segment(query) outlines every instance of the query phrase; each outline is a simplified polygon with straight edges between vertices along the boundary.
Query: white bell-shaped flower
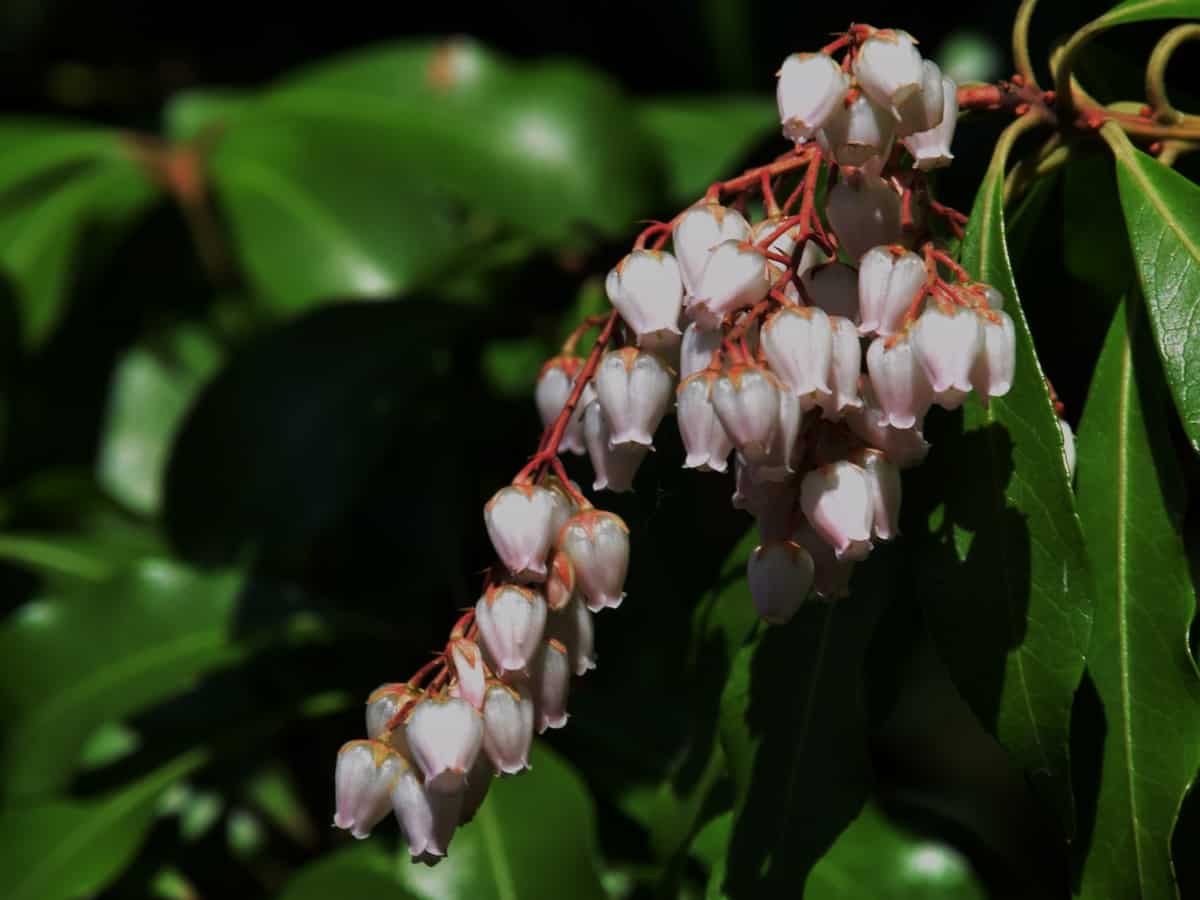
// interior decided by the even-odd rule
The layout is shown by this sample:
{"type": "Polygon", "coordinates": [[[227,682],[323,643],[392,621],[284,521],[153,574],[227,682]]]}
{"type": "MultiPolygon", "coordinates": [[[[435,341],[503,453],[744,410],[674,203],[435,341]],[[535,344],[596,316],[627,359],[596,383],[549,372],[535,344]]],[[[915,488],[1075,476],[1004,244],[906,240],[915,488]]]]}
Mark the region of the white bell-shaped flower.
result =
{"type": "Polygon", "coordinates": [[[948,166],[954,158],[951,150],[959,109],[956,83],[947,76],[941,76],[942,90],[941,94],[942,108],[942,116],[940,122],[926,130],[918,131],[903,138],[903,144],[914,159],[914,168],[925,171],[948,166]]]}
{"type": "Polygon", "coordinates": [[[778,73],[777,102],[784,137],[797,142],[810,139],[842,102],[849,87],[849,77],[830,56],[819,53],[793,53],[785,59],[778,73]]]}
{"type": "Polygon", "coordinates": [[[503,671],[519,671],[527,666],[542,637],[547,613],[546,601],[540,592],[517,585],[492,585],[479,599],[476,605],[476,620],[482,640],[496,666],[503,671]]]}
{"type": "Polygon", "coordinates": [[[831,335],[831,352],[828,381],[832,392],[819,398],[824,418],[831,420],[840,419],[846,410],[859,408],[863,405],[859,392],[859,381],[862,365],[862,353],[858,329],[851,320],[840,316],[829,316],[831,335]]]}
{"type": "Polygon", "coordinates": [[[693,316],[699,308],[706,312],[707,318],[718,324],[723,317],[739,309],[751,306],[764,298],[770,289],[774,270],[762,254],[752,244],[737,240],[726,240],[719,244],[712,252],[697,286],[688,310],[693,316]]]}
{"type": "Polygon", "coordinates": [[[824,265],[813,267],[802,279],[805,290],[813,305],[823,310],[830,316],[839,316],[857,323],[860,317],[858,294],[858,273],[851,267],[839,262],[831,262],[824,265]]]}
{"type": "Polygon", "coordinates": [[[677,390],[676,417],[686,456],[683,467],[709,471],[726,472],[727,460],[733,449],[733,445],[720,422],[711,399],[711,387],[718,377],[716,372],[708,370],[699,372],[684,380],[677,390]]]}
{"type": "Polygon", "coordinates": [[[755,608],[760,618],[771,624],[785,624],[793,617],[806,598],[813,585],[814,567],[812,556],[802,546],[790,540],[777,540],[764,543],[753,551],[747,563],[748,585],[755,608]]]}
{"type": "Polygon", "coordinates": [[[410,853],[414,859],[420,857],[429,852],[436,856],[444,855],[445,849],[438,840],[434,812],[429,795],[416,772],[406,761],[391,787],[388,799],[390,807],[394,813],[410,853]]]}
{"type": "Polygon", "coordinates": [[[971,309],[931,302],[916,320],[910,336],[913,350],[934,392],[934,401],[948,410],[957,408],[972,388],[971,373],[983,348],[983,331],[980,317],[971,309]]]}
{"type": "Polygon", "coordinates": [[[768,480],[781,480],[789,474],[794,460],[802,413],[798,398],[770,372],[758,366],[736,366],[720,375],[712,386],[711,397],[719,419],[731,441],[745,460],[757,467],[758,475],[768,480]]]}
{"type": "Polygon", "coordinates": [[[720,348],[723,336],[719,329],[704,329],[696,323],[692,323],[683,331],[679,374],[681,382],[692,375],[707,368],[712,363],[713,354],[720,348]]]}
{"type": "MultiPolygon", "coordinates": [[[[559,356],[545,363],[539,375],[535,390],[535,401],[543,427],[548,429],[554,423],[568,400],[583,362],[580,358],[559,356]]],[[[595,398],[594,388],[589,384],[584,387],[579,400],[571,416],[559,446],[560,452],[570,452],[581,456],[585,451],[582,433],[583,412],[587,404],[595,398]]]]}
{"type": "Polygon", "coordinates": [[[568,556],[560,550],[555,550],[550,557],[549,568],[545,589],[547,607],[550,612],[564,608],[571,600],[574,595],[576,584],[576,579],[573,564],[568,556]]]}
{"type": "Polygon", "coordinates": [[[487,675],[482,653],[480,648],[474,641],[463,638],[458,638],[451,641],[449,646],[450,656],[458,682],[459,695],[477,709],[481,709],[487,675]]]}
{"type": "Polygon", "coordinates": [[[404,683],[383,684],[370,694],[367,700],[365,713],[367,737],[371,739],[389,743],[402,754],[407,755],[407,748],[403,741],[404,727],[389,727],[392,721],[404,709],[413,705],[423,695],[420,690],[404,683]]]}
{"type": "Polygon", "coordinates": [[[513,575],[522,581],[541,581],[546,575],[546,558],[555,536],[554,528],[558,515],[559,501],[551,490],[537,485],[515,484],[504,487],[493,496],[484,507],[484,520],[488,534],[499,558],[513,575]]]}
{"type": "Polygon", "coordinates": [[[611,429],[599,402],[590,405],[584,418],[584,434],[589,458],[595,475],[593,490],[607,490],[617,493],[632,491],[634,477],[650,448],[644,445],[630,443],[613,445],[611,438],[611,429]]]}
{"type": "Polygon", "coordinates": [[[922,60],[921,89],[902,111],[902,117],[896,124],[896,136],[902,139],[915,133],[925,132],[938,126],[943,121],[944,109],[944,88],[941,70],[932,60],[922,60]]]}
{"type": "Polygon", "coordinates": [[[646,447],[652,447],[654,433],[669,407],[673,385],[672,373],[662,361],[652,353],[640,351],[636,348],[628,347],[617,351],[608,351],[602,359],[596,373],[595,386],[599,403],[604,412],[611,431],[610,446],[625,444],[639,444],[646,447]]]}
{"type": "Polygon", "coordinates": [[[529,684],[534,703],[535,723],[536,730],[540,734],[549,729],[562,728],[568,720],[567,703],[571,674],[571,662],[566,647],[556,639],[551,638],[543,642],[531,669],[529,684]]]}
{"type": "Polygon", "coordinates": [[[573,673],[581,676],[596,667],[594,645],[594,628],[593,615],[582,600],[576,596],[567,607],[550,615],[547,624],[547,637],[556,639],[567,649],[573,673]]]}
{"type": "Polygon", "coordinates": [[[871,447],[882,451],[888,459],[900,469],[910,468],[920,464],[927,457],[930,447],[917,426],[902,429],[889,426],[887,414],[880,408],[871,387],[870,379],[860,378],[860,389],[863,401],[862,409],[846,411],[845,422],[852,432],[871,447]]]}
{"type": "Polygon", "coordinates": [[[861,258],[858,275],[858,295],[861,314],[860,333],[867,335],[876,333],[886,337],[898,333],[902,327],[905,314],[925,284],[927,275],[924,263],[917,254],[896,247],[880,246],[871,249],[861,258]]]}
{"type": "Polygon", "coordinates": [[[483,728],[481,713],[465,700],[451,697],[436,696],[420,701],[413,710],[406,724],[407,739],[414,761],[421,771],[427,788],[446,791],[461,790],[466,773],[470,770],[481,747],[483,728]]]}
{"type": "Polygon", "coordinates": [[[639,337],[660,332],[679,334],[678,323],[683,301],[683,285],[679,266],[672,254],[657,250],[637,249],[628,254],[608,274],[605,286],[609,300],[625,322],[639,337]]]}
{"type": "Polygon", "coordinates": [[[461,806],[458,818],[458,825],[464,825],[471,821],[482,805],[490,787],[496,776],[496,770],[486,753],[481,752],[477,757],[474,765],[467,775],[466,784],[461,795],[461,806]]]}
{"type": "Polygon", "coordinates": [[[828,380],[832,351],[832,334],[829,317],[820,307],[784,307],[771,314],[761,328],[761,347],[774,375],[799,399],[804,409],[813,408],[822,396],[827,396],[831,390],[828,380]]]}
{"type": "Polygon", "coordinates": [[[674,225],[672,239],[684,287],[688,295],[695,295],[702,275],[713,250],[724,241],[744,241],[749,236],[750,226],[741,213],[716,203],[699,203],[682,214],[674,225]]]}
{"type": "Polygon", "coordinates": [[[490,680],[488,684],[483,707],[483,750],[497,770],[506,774],[515,774],[529,767],[528,758],[533,736],[534,722],[534,703],[527,690],[520,684],[511,685],[497,680],[490,680]]]}
{"type": "Polygon", "coordinates": [[[874,522],[873,510],[868,482],[863,470],[849,461],[843,460],[810,471],[805,475],[801,485],[800,505],[808,521],[816,531],[833,549],[838,559],[864,560],[871,550],[871,533],[874,522]]]}
{"type": "Polygon", "coordinates": [[[390,794],[392,784],[406,767],[404,759],[386,744],[372,740],[356,740],[347,743],[339,750],[335,770],[335,827],[348,830],[357,840],[366,838],[374,826],[391,811],[390,794]]]}
{"type": "Polygon", "coordinates": [[[559,538],[559,547],[570,556],[575,568],[578,589],[583,595],[590,610],[595,611],[608,607],[618,607],[624,598],[623,589],[629,562],[629,531],[624,522],[615,514],[601,510],[588,510],[578,514],[567,523],[559,538]]]}
{"type": "Polygon", "coordinates": [[[1076,444],[1074,432],[1066,419],[1058,418],[1058,424],[1063,440],[1063,446],[1064,458],[1069,477],[1073,481],[1076,469],[1076,444]]]}
{"type": "Polygon", "coordinates": [[[799,481],[795,476],[781,481],[768,480],[762,477],[759,469],[738,457],[736,467],[735,492],[732,497],[732,507],[749,512],[755,519],[763,543],[786,538],[794,527],[797,516],[799,481]]]}
{"type": "Polygon", "coordinates": [[[551,473],[545,476],[539,484],[545,488],[551,491],[555,504],[551,530],[555,539],[563,524],[578,511],[579,505],[575,497],[579,495],[578,486],[572,482],[569,489],[555,474],[551,473]]]}
{"type": "Polygon", "coordinates": [[[876,449],[865,448],[857,451],[851,455],[851,461],[860,467],[866,475],[873,511],[872,536],[881,540],[890,540],[899,535],[899,518],[902,490],[899,468],[888,460],[884,452],[876,449]]]}
{"type": "Polygon", "coordinates": [[[888,182],[879,177],[861,172],[848,176],[830,188],[826,205],[827,216],[843,250],[855,263],[874,246],[903,243],[901,198],[888,182]]]}
{"type": "Polygon", "coordinates": [[[893,140],[895,123],[886,109],[870,99],[865,93],[860,93],[853,101],[838,104],[817,134],[817,139],[824,153],[840,166],[859,168],[877,158],[885,160],[890,152],[893,140]]]}
{"type": "Polygon", "coordinates": [[[1016,336],[1012,319],[1004,311],[990,311],[979,316],[983,333],[983,344],[970,374],[971,383],[980,398],[1003,396],[1011,389],[1015,368],[1016,336]]]}
{"type": "Polygon", "coordinates": [[[933,402],[933,390],[908,336],[896,338],[877,337],[870,345],[867,354],[867,367],[873,392],[886,418],[887,424],[900,429],[919,427],[933,402]]]}
{"type": "Polygon", "coordinates": [[[819,597],[826,600],[833,600],[849,596],[850,581],[856,562],[848,558],[839,559],[828,542],[817,533],[806,520],[796,530],[792,539],[808,551],[814,562],[813,592],[819,597]]]}
{"type": "Polygon", "coordinates": [[[911,35],[901,30],[882,29],[875,32],[860,45],[853,64],[854,76],[863,92],[882,108],[889,111],[898,123],[923,118],[921,90],[923,83],[923,60],[911,35]]]}

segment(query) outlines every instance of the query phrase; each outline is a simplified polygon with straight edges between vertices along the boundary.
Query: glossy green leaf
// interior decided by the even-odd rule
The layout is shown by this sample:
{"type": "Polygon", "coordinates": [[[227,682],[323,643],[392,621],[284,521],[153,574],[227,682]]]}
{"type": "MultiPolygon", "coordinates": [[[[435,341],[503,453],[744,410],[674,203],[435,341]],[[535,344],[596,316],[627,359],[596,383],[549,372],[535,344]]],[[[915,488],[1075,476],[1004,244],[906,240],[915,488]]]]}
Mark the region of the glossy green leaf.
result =
{"type": "Polygon", "coordinates": [[[421,171],[398,157],[394,148],[338,123],[320,123],[268,116],[247,116],[224,132],[209,163],[219,203],[228,219],[236,252],[258,296],[279,313],[294,312],[323,301],[389,297],[405,292],[464,255],[470,234],[445,200],[437,194],[421,171]]]}
{"type": "Polygon", "coordinates": [[[10,118],[0,120],[0,210],[18,201],[17,190],[30,187],[30,182],[44,184],[68,173],[72,170],[99,161],[120,158],[124,152],[120,132],[66,121],[42,119],[10,118]]]}
{"type": "Polygon", "coordinates": [[[1069,723],[1073,695],[1082,675],[1090,621],[1090,586],[1086,555],[1065,463],[1062,439],[1014,283],[1007,254],[1002,194],[1006,156],[1017,131],[1010,130],[1001,140],[974,205],[960,257],[968,272],[1002,291],[1016,330],[1016,371],[1012,392],[984,407],[972,397],[964,406],[960,421],[934,411],[925,423],[934,450],[916,477],[925,479],[927,497],[945,496],[944,508],[931,512],[920,579],[928,627],[958,689],[983,724],[1001,742],[1055,810],[1065,835],[1074,831],[1068,745],[1069,723]]]}
{"type": "Polygon", "coordinates": [[[1176,172],[1133,147],[1118,127],[1106,125],[1102,132],[1116,156],[1117,180],[1130,242],[1157,347],[1179,415],[1193,447],[1200,450],[1200,323],[1195,314],[1200,298],[1200,188],[1176,172]]]}
{"type": "Polygon", "coordinates": [[[830,604],[813,601],[804,605],[788,625],[761,629],[758,639],[739,652],[721,698],[721,739],[736,793],[736,815],[726,863],[725,889],[734,897],[779,895],[785,891],[798,893],[812,867],[859,812],[868,795],[871,778],[863,688],[864,656],[879,617],[892,592],[902,584],[903,547],[879,546],[855,573],[851,597],[830,604]]]}
{"type": "Polygon", "coordinates": [[[674,203],[685,204],[698,200],[713,182],[731,175],[734,168],[757,143],[778,129],[778,117],[773,103],[759,97],[718,97],[711,98],[657,98],[641,101],[636,109],[639,121],[658,143],[667,168],[669,189],[674,203]]]}
{"type": "Polygon", "coordinates": [[[350,143],[371,142],[409,173],[411,184],[433,184],[471,207],[495,216],[509,225],[559,243],[576,224],[597,228],[609,235],[625,233],[659,196],[653,146],[629,114],[630,102],[602,73],[575,63],[511,63],[464,39],[445,41],[384,45],[317,66],[281,83],[262,99],[268,110],[334,130],[350,143]]]}
{"type": "Polygon", "coordinates": [[[219,364],[222,351],[209,335],[200,330],[182,329],[173,334],[165,347],[137,346],[129,350],[114,370],[96,465],[97,480],[117,500],[139,513],[153,515],[159,511],[163,478],[172,442],[191,401],[219,364]]]}
{"type": "Polygon", "coordinates": [[[15,289],[24,343],[33,346],[41,345],[63,317],[69,296],[78,279],[158,197],[158,190],[141,166],[125,156],[113,156],[78,169],[60,182],[22,192],[10,202],[0,203],[0,270],[9,276],[15,289]]]}
{"type": "Polygon", "coordinates": [[[1173,19],[1200,19],[1200,0],[1125,0],[1112,8],[1088,26],[1096,30],[1140,22],[1173,19]]]}
{"type": "Polygon", "coordinates": [[[202,138],[206,141],[217,139],[222,131],[232,125],[235,120],[250,104],[251,98],[246,92],[232,89],[190,89],[172,96],[164,108],[163,115],[163,129],[168,139],[175,141],[188,141],[202,138]]]}
{"type": "Polygon", "coordinates": [[[1082,877],[1084,897],[1170,898],[1178,896],[1169,851],[1171,834],[1180,806],[1200,767],[1200,680],[1188,646],[1189,628],[1197,607],[1181,533],[1186,492],[1167,428],[1168,409],[1144,313],[1130,302],[1118,309],[1094,375],[1079,433],[1079,503],[1096,585],[1095,612],[1088,667],[1103,707],[1105,734],[1096,818],[1082,877]]]}
{"type": "Polygon", "coordinates": [[[104,581],[121,568],[144,556],[162,553],[165,548],[154,531],[129,523],[129,527],[97,528],[73,533],[9,532],[0,534],[0,560],[31,571],[47,581],[53,588],[68,587],[80,583],[95,583],[104,581]]]}
{"type": "Polygon", "coordinates": [[[251,647],[233,637],[242,579],[233,573],[200,574],[168,560],[147,559],[100,583],[33,600],[16,610],[0,629],[0,712],[5,722],[3,780],[6,795],[29,797],[53,791],[68,782],[85,742],[97,727],[173,696],[191,686],[205,672],[240,659],[251,647]]]}
{"type": "Polygon", "coordinates": [[[120,873],[136,853],[156,817],[158,800],[169,786],[202,763],[206,757],[205,751],[194,751],[176,759],[134,783],[96,798],[84,800],[57,800],[30,806],[10,806],[0,813],[0,871],[5,872],[5,900],[68,900],[97,892],[120,873]]]}

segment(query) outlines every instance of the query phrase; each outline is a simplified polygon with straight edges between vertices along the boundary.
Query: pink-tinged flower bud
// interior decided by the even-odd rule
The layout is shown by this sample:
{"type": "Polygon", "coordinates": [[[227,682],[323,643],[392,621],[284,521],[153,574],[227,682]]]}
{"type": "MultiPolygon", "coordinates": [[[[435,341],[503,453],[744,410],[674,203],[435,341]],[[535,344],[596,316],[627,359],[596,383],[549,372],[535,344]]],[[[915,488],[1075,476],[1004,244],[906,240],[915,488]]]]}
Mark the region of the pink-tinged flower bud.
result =
{"type": "Polygon", "coordinates": [[[864,93],[882,108],[891,112],[897,122],[902,122],[917,117],[922,106],[921,90],[923,82],[922,58],[911,35],[903,31],[889,29],[876,31],[860,46],[853,64],[855,78],[864,93]]]}
{"type": "Polygon", "coordinates": [[[863,378],[860,383],[864,406],[859,410],[849,410],[844,419],[851,431],[870,446],[883,452],[890,462],[903,470],[920,464],[928,454],[930,448],[918,427],[902,429],[889,426],[887,416],[879,406],[872,389],[869,379],[863,378]]]}
{"type": "Polygon", "coordinates": [[[902,493],[901,481],[898,468],[890,461],[882,451],[868,448],[857,450],[849,459],[863,470],[867,480],[873,513],[872,535],[881,540],[890,540],[899,535],[899,517],[902,493]]]}
{"type": "Polygon", "coordinates": [[[761,338],[763,352],[773,372],[787,389],[800,400],[804,410],[815,406],[820,396],[829,394],[828,375],[832,351],[832,338],[829,316],[819,307],[783,307],[769,316],[762,327],[761,338]]]}
{"type": "Polygon", "coordinates": [[[849,176],[831,187],[826,206],[829,221],[837,236],[843,250],[855,263],[874,246],[903,243],[901,198],[888,182],[879,177],[860,172],[849,176]]]}
{"type": "MultiPolygon", "coordinates": [[[[444,855],[444,849],[438,840],[433,807],[429,796],[415,771],[406,763],[392,785],[388,799],[411,855],[415,859],[429,852],[436,856],[444,855]],[[431,846],[439,851],[431,852],[431,846]]],[[[449,797],[457,797],[457,794],[451,793],[449,797]]]]}
{"type": "Polygon", "coordinates": [[[979,316],[983,334],[983,344],[970,374],[971,383],[980,398],[1003,396],[1011,389],[1015,367],[1015,329],[1011,318],[1003,311],[993,311],[979,316]]]}
{"type": "Polygon", "coordinates": [[[698,309],[704,310],[709,320],[718,324],[724,316],[741,308],[752,306],[766,296],[771,286],[774,270],[765,258],[752,244],[734,240],[727,240],[717,245],[710,257],[698,284],[688,312],[694,316],[698,309]]]}
{"type": "Polygon", "coordinates": [[[567,649],[557,639],[549,639],[542,644],[530,674],[530,687],[534,702],[536,730],[539,734],[544,733],[548,728],[555,729],[563,727],[568,720],[567,705],[571,673],[571,665],[567,649]]]}
{"type": "Polygon", "coordinates": [[[565,526],[559,538],[560,548],[570,556],[575,567],[578,588],[586,600],[588,608],[594,612],[604,608],[619,606],[624,598],[623,588],[627,572],[629,557],[629,531],[624,522],[615,514],[600,510],[589,510],[578,514],[565,526]]]}
{"type": "Polygon", "coordinates": [[[512,685],[494,680],[489,683],[483,709],[484,730],[483,737],[483,750],[497,770],[506,774],[514,774],[529,767],[528,758],[533,735],[534,719],[534,702],[521,685],[512,685]]]}
{"type": "Polygon", "coordinates": [[[540,592],[515,585],[492,585],[476,604],[476,619],[482,640],[495,663],[502,671],[516,671],[526,668],[541,640],[547,614],[546,602],[540,592]]]}
{"type": "MultiPolygon", "coordinates": [[[[566,404],[583,363],[579,357],[560,357],[549,360],[542,368],[535,390],[535,401],[543,427],[548,429],[557,418],[566,404]]],[[[596,397],[592,387],[589,383],[584,388],[569,421],[560,443],[560,451],[582,455],[585,451],[582,434],[582,420],[585,406],[596,397]]]]}
{"type": "Polygon", "coordinates": [[[1074,480],[1076,468],[1076,444],[1074,432],[1066,419],[1058,418],[1058,425],[1062,436],[1064,457],[1069,479],[1074,480]]]}
{"type": "Polygon", "coordinates": [[[957,408],[971,389],[971,372],[983,347],[983,335],[979,316],[972,310],[955,306],[944,306],[935,302],[929,304],[913,326],[911,341],[914,352],[935,394],[935,402],[948,409],[957,408]]]}
{"type": "Polygon", "coordinates": [[[484,687],[487,676],[482,653],[479,646],[473,641],[462,638],[451,640],[449,649],[459,689],[459,696],[477,709],[482,707],[484,687]]]}
{"type": "Polygon", "coordinates": [[[430,790],[453,791],[461,789],[466,773],[470,770],[481,747],[483,731],[482,717],[476,709],[463,699],[439,696],[434,696],[419,702],[409,717],[406,727],[408,742],[414,761],[423,773],[425,786],[430,790]]]}
{"type": "Polygon", "coordinates": [[[593,403],[586,412],[584,423],[584,432],[589,458],[596,476],[593,483],[594,490],[607,490],[617,493],[630,491],[638,468],[649,451],[648,447],[638,444],[619,444],[614,446],[611,441],[611,430],[606,417],[599,403],[593,403]]]}
{"type": "Polygon", "coordinates": [[[546,558],[554,537],[554,528],[560,502],[553,492],[546,488],[532,485],[509,485],[498,491],[484,507],[484,518],[487,531],[498,556],[512,574],[522,581],[539,581],[544,579],[546,572],[546,558]]]}
{"type": "Polygon", "coordinates": [[[678,264],[672,254],[663,251],[638,249],[628,254],[608,274],[605,287],[609,300],[629,327],[638,335],[650,335],[658,332],[679,333],[678,322],[683,302],[683,285],[678,264]]]}
{"type": "Polygon", "coordinates": [[[595,667],[594,636],[594,628],[593,615],[581,599],[575,598],[569,606],[551,615],[548,620],[546,633],[547,637],[556,639],[567,649],[572,671],[581,676],[595,667]]]}
{"type": "Polygon", "coordinates": [[[727,460],[733,446],[718,418],[710,396],[711,388],[717,377],[717,373],[707,370],[696,373],[682,382],[677,391],[677,411],[676,416],[680,434],[686,453],[684,467],[709,471],[726,472],[727,460]]]}
{"type": "Polygon", "coordinates": [[[933,391],[908,336],[898,338],[877,338],[870,344],[867,354],[867,366],[873,391],[889,425],[901,429],[919,427],[933,401],[933,391]],[[890,341],[896,342],[888,347],[890,341]]]}
{"type": "Polygon", "coordinates": [[[422,695],[421,691],[404,683],[383,684],[369,695],[366,705],[366,729],[368,738],[391,744],[396,751],[408,756],[407,746],[403,741],[404,729],[401,724],[389,729],[389,725],[401,710],[415,703],[422,695]]]}
{"type": "Polygon", "coordinates": [[[858,274],[853,268],[838,262],[831,262],[824,265],[814,267],[802,279],[805,290],[813,305],[823,310],[830,316],[839,316],[858,323],[860,314],[858,296],[858,274]]]}
{"type": "Polygon", "coordinates": [[[611,447],[631,443],[651,447],[655,430],[669,408],[673,383],[672,372],[654,355],[631,347],[605,353],[598,368],[595,381],[597,396],[611,430],[609,441],[611,447]]]}
{"type": "Polygon", "coordinates": [[[927,274],[924,263],[918,255],[907,251],[895,254],[890,247],[881,246],[870,249],[861,259],[858,276],[858,296],[862,319],[859,328],[863,335],[875,333],[884,336],[892,336],[900,331],[905,314],[925,284],[927,274]]]}
{"type": "Polygon", "coordinates": [[[927,129],[909,135],[903,138],[904,145],[914,159],[914,168],[925,171],[948,166],[954,158],[951,150],[959,109],[956,83],[947,76],[942,76],[942,118],[938,124],[927,129]]]}
{"type": "Polygon", "coordinates": [[[680,380],[685,380],[692,375],[707,368],[710,364],[714,353],[720,348],[723,335],[719,329],[704,329],[696,323],[692,323],[683,331],[680,364],[680,380]]]}
{"type": "Polygon", "coordinates": [[[810,139],[841,104],[849,87],[849,77],[831,57],[818,53],[793,53],[786,58],[778,74],[777,101],[784,137],[797,142],[810,139]]]}
{"type": "Polygon", "coordinates": [[[805,475],[801,485],[801,508],[809,522],[821,537],[832,546],[838,559],[865,559],[871,548],[871,532],[874,520],[869,488],[865,474],[860,467],[843,460],[811,471],[805,475]]]}
{"type": "Polygon", "coordinates": [[[831,420],[840,419],[846,410],[859,408],[863,405],[859,392],[859,380],[862,363],[861,347],[858,330],[852,320],[839,316],[829,316],[831,331],[831,355],[828,380],[833,392],[820,398],[820,404],[824,418],[831,420]]]}
{"type": "Polygon", "coordinates": [[[760,470],[739,458],[736,467],[736,488],[732,500],[732,507],[746,511],[754,516],[763,542],[786,538],[794,527],[797,516],[798,480],[794,477],[781,481],[771,481],[761,477],[760,470]]]}
{"type": "Polygon", "coordinates": [[[336,810],[334,820],[335,827],[349,830],[356,839],[366,838],[374,826],[390,812],[390,793],[393,783],[407,766],[402,757],[385,744],[370,740],[356,740],[346,743],[339,751],[335,771],[336,810]]]}
{"type": "Polygon", "coordinates": [[[789,621],[800,607],[812,588],[814,576],[814,564],[811,555],[801,545],[789,540],[777,540],[762,544],[754,550],[748,561],[747,570],[749,588],[758,616],[770,624],[783,624],[789,621]]]}
{"type": "Polygon", "coordinates": [[[887,110],[877,104],[864,94],[859,94],[852,102],[837,105],[817,135],[822,151],[839,165],[857,168],[865,165],[875,158],[886,159],[891,150],[894,134],[894,122],[887,110]]]}
{"type": "Polygon", "coordinates": [[[481,752],[477,757],[474,765],[467,775],[465,786],[461,796],[461,806],[457,820],[457,825],[464,825],[470,822],[483,804],[492,782],[496,776],[496,770],[486,753],[481,752]]]}
{"type": "Polygon", "coordinates": [[[550,557],[549,570],[545,591],[547,607],[552,612],[564,608],[571,600],[574,594],[576,586],[576,578],[573,564],[568,556],[560,550],[555,550],[550,557]]]}
{"type": "Polygon", "coordinates": [[[678,220],[673,229],[673,246],[676,253],[684,287],[688,295],[695,295],[712,251],[723,242],[731,240],[737,242],[745,240],[750,232],[750,226],[740,213],[716,203],[700,203],[687,210],[678,220]]]}
{"type": "Polygon", "coordinates": [[[830,600],[850,596],[849,586],[855,563],[852,559],[838,559],[832,548],[808,523],[804,521],[795,533],[792,539],[808,551],[814,561],[814,575],[813,590],[821,599],[830,600]]]}

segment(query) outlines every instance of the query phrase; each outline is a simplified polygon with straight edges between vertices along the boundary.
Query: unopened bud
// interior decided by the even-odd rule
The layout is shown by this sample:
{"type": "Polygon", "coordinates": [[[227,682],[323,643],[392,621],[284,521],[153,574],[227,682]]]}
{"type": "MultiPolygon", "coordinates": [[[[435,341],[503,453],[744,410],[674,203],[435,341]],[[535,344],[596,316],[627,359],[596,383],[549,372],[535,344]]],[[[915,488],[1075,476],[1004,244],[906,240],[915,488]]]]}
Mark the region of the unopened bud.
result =
{"type": "Polygon", "coordinates": [[[749,588],[758,616],[770,624],[783,624],[789,621],[800,607],[813,586],[814,566],[811,555],[800,545],[790,540],[778,540],[763,544],[755,549],[748,560],[747,571],[749,588]]]}

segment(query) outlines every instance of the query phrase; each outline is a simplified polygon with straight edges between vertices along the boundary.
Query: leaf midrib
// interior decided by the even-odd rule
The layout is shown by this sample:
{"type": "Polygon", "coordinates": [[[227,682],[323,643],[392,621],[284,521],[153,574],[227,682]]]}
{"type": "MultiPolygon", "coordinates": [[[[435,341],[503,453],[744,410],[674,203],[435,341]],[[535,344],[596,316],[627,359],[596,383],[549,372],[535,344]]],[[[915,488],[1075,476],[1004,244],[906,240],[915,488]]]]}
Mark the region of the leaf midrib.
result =
{"type": "Polygon", "coordinates": [[[1164,204],[1160,194],[1143,168],[1143,161],[1132,153],[1132,148],[1123,143],[1114,143],[1113,147],[1126,164],[1125,169],[1137,183],[1142,190],[1142,194],[1158,213],[1165,226],[1172,231],[1194,261],[1200,262],[1200,247],[1195,244],[1177,221],[1171,209],[1164,204]]]}

